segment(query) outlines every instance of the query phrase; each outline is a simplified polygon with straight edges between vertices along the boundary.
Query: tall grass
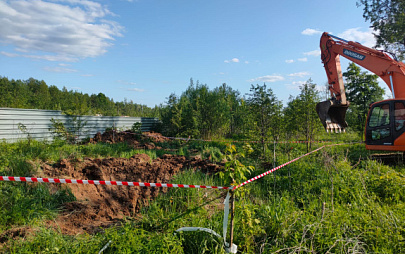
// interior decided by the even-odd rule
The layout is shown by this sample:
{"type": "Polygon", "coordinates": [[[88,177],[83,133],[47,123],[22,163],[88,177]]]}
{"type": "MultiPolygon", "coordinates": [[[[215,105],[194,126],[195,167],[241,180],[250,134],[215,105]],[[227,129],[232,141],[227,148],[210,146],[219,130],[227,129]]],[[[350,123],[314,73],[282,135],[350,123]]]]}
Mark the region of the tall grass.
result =
{"type": "MultiPolygon", "coordinates": [[[[234,242],[242,253],[405,253],[405,171],[403,165],[392,167],[367,159],[371,152],[365,150],[362,144],[327,147],[280,169],[273,174],[266,176],[243,187],[244,194],[236,200],[234,242]]],[[[140,219],[129,219],[120,226],[110,228],[99,234],[69,237],[45,228],[40,228],[39,232],[23,240],[9,241],[4,252],[17,253],[96,253],[111,240],[104,253],[224,253],[221,239],[205,232],[189,232],[173,233],[180,227],[202,227],[211,229],[222,234],[223,209],[222,198],[214,199],[225,192],[218,190],[192,189],[168,189],[166,193],[161,195],[141,211],[140,219]]],[[[57,160],[63,157],[76,156],[118,156],[129,157],[136,153],[124,145],[104,145],[72,146],[45,145],[38,143],[29,148],[19,144],[4,146],[7,156],[0,156],[0,167],[3,172],[23,173],[23,168],[34,170],[26,160],[57,160]],[[40,151],[36,146],[47,149],[47,153],[40,151]]],[[[3,228],[18,224],[38,222],[45,217],[34,214],[53,209],[47,200],[54,198],[64,203],[64,198],[48,192],[45,185],[32,185],[17,183],[0,183],[3,201],[18,214],[29,206],[29,200],[37,199],[41,202],[33,207],[31,215],[18,220],[9,218],[11,214],[0,214],[3,228]],[[26,199],[27,205],[19,208],[13,199],[26,199]],[[29,188],[34,188],[36,194],[30,194],[29,188]]],[[[248,157],[241,161],[246,165],[254,165],[257,169],[247,177],[252,177],[270,169],[273,163],[279,165],[306,153],[306,144],[277,144],[275,162],[271,155],[264,165],[255,157],[248,157]]],[[[173,182],[187,184],[212,185],[221,185],[221,180],[215,175],[208,176],[196,171],[186,171],[176,177],[173,182]]],[[[207,147],[193,143],[181,145],[183,154],[191,147],[203,152],[207,147]]],[[[314,149],[324,144],[314,145],[314,149]]]]}
{"type": "MultiPolygon", "coordinates": [[[[52,192],[48,187],[42,184],[17,183],[11,182],[0,182],[0,230],[6,229],[12,226],[21,225],[32,224],[36,225],[44,219],[51,219],[56,215],[58,207],[65,202],[74,200],[74,197],[67,188],[52,192]]],[[[30,143],[26,142],[20,142],[12,144],[0,143],[0,150],[2,151],[0,157],[0,174],[14,176],[30,176],[38,169],[35,161],[43,159],[46,160],[58,152],[53,151],[46,143],[31,141],[30,143]],[[46,153],[49,153],[46,157],[46,153]]]]}
{"type": "MultiPolygon", "coordinates": [[[[118,157],[129,158],[135,154],[144,153],[148,154],[151,159],[155,159],[159,156],[159,151],[147,150],[134,150],[125,143],[110,144],[104,143],[80,145],[72,145],[62,141],[56,141],[50,143],[32,140],[10,143],[0,142],[0,175],[15,176],[32,176],[38,170],[40,161],[50,163],[54,163],[62,159],[91,157],[95,158],[112,157],[118,157]]],[[[0,230],[9,228],[17,225],[36,224],[44,219],[52,219],[57,213],[58,209],[64,202],[71,201],[75,199],[68,188],[63,188],[57,191],[50,191],[48,187],[43,184],[0,182],[0,230]]]]}

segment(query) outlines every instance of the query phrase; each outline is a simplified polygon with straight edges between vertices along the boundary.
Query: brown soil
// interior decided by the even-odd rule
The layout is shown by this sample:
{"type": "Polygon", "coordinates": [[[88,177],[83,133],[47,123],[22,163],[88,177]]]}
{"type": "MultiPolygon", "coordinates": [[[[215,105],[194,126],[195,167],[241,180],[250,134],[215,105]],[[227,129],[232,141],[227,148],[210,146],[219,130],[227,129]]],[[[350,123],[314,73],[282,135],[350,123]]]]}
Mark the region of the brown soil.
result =
{"type": "MultiPolygon", "coordinates": [[[[61,188],[69,187],[72,193],[76,197],[76,201],[64,204],[58,217],[54,220],[46,222],[49,226],[69,235],[76,235],[86,232],[91,234],[121,222],[126,217],[136,217],[142,207],[148,206],[150,201],[157,197],[161,193],[166,193],[169,189],[163,188],[94,185],[70,184],[49,184],[50,191],[56,191],[61,188]]],[[[86,158],[82,160],[72,159],[65,159],[53,165],[43,163],[37,177],[68,179],[93,180],[126,181],[152,183],[170,183],[174,175],[185,169],[190,168],[209,174],[218,172],[222,165],[215,164],[198,156],[188,159],[183,156],[168,155],[152,160],[145,154],[138,154],[128,159],[122,158],[112,158],[100,159],[86,158]]],[[[130,133],[130,131],[118,133],[110,131],[102,134],[98,133],[89,141],[93,143],[102,142],[110,143],[127,142],[131,147],[139,149],[162,149],[154,143],[171,141],[159,133],[147,132],[142,135],[130,133]]],[[[29,227],[21,227],[3,231],[0,235],[0,248],[11,239],[24,238],[36,231],[29,227]]]]}
{"type": "Polygon", "coordinates": [[[24,226],[22,227],[12,228],[12,229],[4,231],[0,233],[0,249],[1,251],[1,247],[7,243],[7,241],[11,240],[22,239],[20,238],[25,238],[29,235],[35,232],[35,230],[30,227],[26,226],[24,226]]]}
{"type": "MultiPolygon", "coordinates": [[[[93,233],[103,228],[110,226],[128,216],[135,217],[143,206],[148,206],[149,202],[156,197],[162,192],[167,192],[167,188],[132,187],[124,186],[88,185],[74,184],[68,184],[77,201],[64,204],[61,215],[55,221],[49,222],[50,225],[57,228],[64,234],[76,235],[84,232],[93,233]]],[[[186,168],[191,168],[208,173],[213,173],[218,171],[221,166],[213,164],[208,161],[195,158],[188,160],[183,156],[165,155],[152,161],[146,154],[133,155],[130,159],[118,158],[95,159],[87,158],[82,161],[72,160],[65,159],[54,165],[43,164],[41,173],[38,176],[53,178],[91,180],[126,181],[156,183],[170,183],[172,177],[180,171],[186,168]]]]}
{"type": "Polygon", "coordinates": [[[104,134],[98,133],[94,136],[95,137],[90,139],[89,143],[99,143],[97,142],[113,143],[126,142],[132,147],[136,149],[161,149],[161,147],[157,147],[155,143],[163,142],[167,142],[171,140],[158,133],[152,132],[145,132],[141,134],[137,133],[133,133],[129,130],[122,132],[116,132],[111,130],[103,133],[104,134]]]}

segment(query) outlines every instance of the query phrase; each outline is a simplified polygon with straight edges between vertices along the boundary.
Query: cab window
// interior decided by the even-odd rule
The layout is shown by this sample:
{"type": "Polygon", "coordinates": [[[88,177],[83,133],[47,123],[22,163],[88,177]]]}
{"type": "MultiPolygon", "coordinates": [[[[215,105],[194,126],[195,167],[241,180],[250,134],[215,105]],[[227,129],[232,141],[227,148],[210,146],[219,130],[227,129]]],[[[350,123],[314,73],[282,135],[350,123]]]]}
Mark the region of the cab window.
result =
{"type": "Polygon", "coordinates": [[[370,127],[377,127],[382,126],[389,125],[390,121],[389,108],[389,104],[382,104],[384,105],[374,107],[370,115],[369,126],[370,127]]]}
{"type": "Polygon", "coordinates": [[[405,117],[405,107],[403,103],[401,102],[395,102],[394,114],[395,124],[395,130],[397,131],[403,128],[404,127],[405,117]]]}

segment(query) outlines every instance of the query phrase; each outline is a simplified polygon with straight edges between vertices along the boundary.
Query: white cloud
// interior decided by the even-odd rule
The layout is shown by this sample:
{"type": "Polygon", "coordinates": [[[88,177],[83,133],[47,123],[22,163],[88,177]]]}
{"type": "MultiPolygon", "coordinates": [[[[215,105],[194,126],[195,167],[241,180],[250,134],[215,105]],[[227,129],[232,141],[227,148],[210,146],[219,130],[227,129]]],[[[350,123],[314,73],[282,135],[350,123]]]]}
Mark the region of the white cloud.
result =
{"type": "Polygon", "coordinates": [[[302,77],[300,78],[307,76],[311,75],[310,74],[309,72],[299,72],[295,73],[292,73],[287,76],[292,77],[302,77]]]}
{"type": "Polygon", "coordinates": [[[270,83],[284,80],[284,77],[283,77],[279,75],[267,75],[265,76],[264,76],[248,80],[248,82],[258,82],[256,81],[263,82],[268,82],[270,83]]]}
{"type": "MultiPolygon", "coordinates": [[[[298,61],[303,62],[307,62],[308,59],[305,57],[303,58],[299,58],[297,59],[298,61]]],[[[293,63],[297,60],[290,59],[284,61],[289,64],[292,63],[293,63]]]]}
{"type": "Polygon", "coordinates": [[[125,85],[136,85],[136,82],[131,82],[123,80],[117,80],[118,83],[125,85]]]}
{"type": "Polygon", "coordinates": [[[363,32],[358,30],[361,28],[350,28],[352,29],[348,29],[343,32],[338,34],[337,36],[346,40],[358,42],[365,46],[370,47],[371,47],[375,46],[376,42],[376,41],[373,34],[373,31],[370,27],[367,31],[363,32]]]}
{"type": "Polygon", "coordinates": [[[4,55],[8,57],[16,57],[20,55],[13,53],[12,53],[1,51],[0,54],[4,55]]]}
{"type": "Polygon", "coordinates": [[[322,34],[322,31],[321,31],[314,29],[308,28],[304,30],[301,32],[301,34],[306,35],[315,35],[320,34],[318,35],[322,34]]]}
{"type": "Polygon", "coordinates": [[[321,53],[320,49],[316,49],[318,50],[308,51],[310,52],[305,52],[302,54],[309,56],[320,56],[321,54],[321,53]]]}
{"type": "Polygon", "coordinates": [[[241,61],[237,58],[233,58],[230,60],[226,60],[223,62],[227,63],[231,63],[231,62],[235,63],[239,63],[241,61]]]}
{"type": "Polygon", "coordinates": [[[77,58],[73,58],[68,56],[58,55],[38,55],[20,54],[8,52],[2,51],[1,50],[0,54],[4,55],[8,57],[22,57],[40,60],[54,61],[73,62],[77,61],[77,58]]]}
{"type": "Polygon", "coordinates": [[[13,45],[16,52],[24,52],[28,54],[16,54],[11,57],[24,57],[40,59],[51,61],[76,61],[81,58],[94,57],[104,54],[112,44],[111,42],[118,36],[122,36],[123,27],[111,20],[106,19],[107,16],[115,16],[107,8],[99,3],[92,1],[66,0],[45,1],[39,0],[30,0],[26,1],[0,1],[0,42],[7,45],[13,45]]]}
{"type": "MultiPolygon", "coordinates": [[[[123,80],[117,80],[117,83],[123,84],[123,85],[127,86],[131,86],[138,85],[134,82],[131,82],[123,80]]],[[[122,88],[121,86],[121,89],[128,91],[139,92],[143,92],[146,90],[138,88],[133,87],[135,88],[122,88]]]]}
{"type": "Polygon", "coordinates": [[[44,67],[44,70],[50,72],[66,73],[70,73],[77,72],[77,70],[69,68],[61,67],[44,67]]]}
{"type": "Polygon", "coordinates": [[[129,88],[124,90],[128,91],[141,92],[142,92],[146,91],[144,89],[134,88],[129,88]]]}
{"type": "Polygon", "coordinates": [[[306,81],[295,81],[291,83],[293,84],[291,85],[296,86],[300,86],[306,83],[306,81]]]}

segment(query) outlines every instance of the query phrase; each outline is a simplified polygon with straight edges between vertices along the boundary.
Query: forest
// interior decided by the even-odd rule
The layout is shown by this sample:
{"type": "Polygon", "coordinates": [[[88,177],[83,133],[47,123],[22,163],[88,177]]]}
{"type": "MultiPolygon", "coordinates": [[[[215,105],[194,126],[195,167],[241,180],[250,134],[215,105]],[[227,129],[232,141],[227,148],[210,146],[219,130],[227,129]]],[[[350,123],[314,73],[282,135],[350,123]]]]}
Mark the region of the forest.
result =
{"type": "Polygon", "coordinates": [[[102,93],[89,95],[78,91],[68,90],[64,87],[61,89],[53,85],[49,85],[43,80],[37,80],[33,78],[26,80],[16,80],[5,77],[0,77],[0,107],[36,109],[59,110],[68,115],[94,115],[119,116],[155,117],[158,112],[156,108],[152,109],[144,105],[138,104],[131,101],[115,102],[102,93]]]}
{"type": "MultiPolygon", "coordinates": [[[[290,97],[288,102],[284,103],[277,98],[272,89],[265,84],[251,84],[250,93],[242,94],[225,83],[212,89],[207,85],[191,79],[189,85],[181,95],[171,94],[167,97],[165,102],[152,108],[130,101],[116,102],[102,93],[88,95],[74,90],[68,91],[65,87],[61,90],[55,86],[32,78],[25,81],[1,77],[0,82],[0,107],[60,110],[65,114],[72,115],[94,115],[117,116],[156,117],[162,121],[162,133],[169,136],[210,139],[219,138],[230,138],[256,140],[263,142],[280,140],[299,139],[310,141],[316,139],[316,134],[322,134],[324,131],[315,111],[315,106],[319,101],[327,99],[330,95],[322,93],[311,79],[299,86],[300,91],[299,95],[290,97]]],[[[349,126],[348,131],[358,134],[361,139],[369,104],[382,99],[385,91],[378,85],[377,76],[364,72],[352,62],[343,74],[346,84],[346,90],[348,99],[351,103],[347,116],[349,126]]]]}

